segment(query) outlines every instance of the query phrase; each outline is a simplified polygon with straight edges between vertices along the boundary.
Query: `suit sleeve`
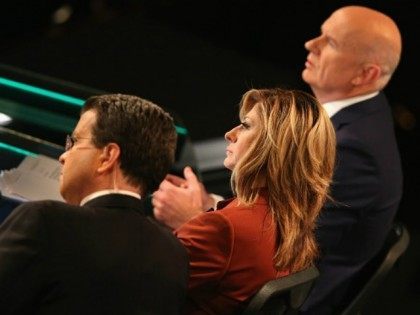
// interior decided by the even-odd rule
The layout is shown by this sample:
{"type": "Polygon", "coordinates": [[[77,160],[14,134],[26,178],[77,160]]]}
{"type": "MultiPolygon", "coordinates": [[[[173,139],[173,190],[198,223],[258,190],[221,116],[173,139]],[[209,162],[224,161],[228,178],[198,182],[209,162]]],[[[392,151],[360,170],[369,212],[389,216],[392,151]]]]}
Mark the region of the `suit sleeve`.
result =
{"type": "Polygon", "coordinates": [[[378,167],[373,156],[369,152],[369,151],[363,144],[356,140],[352,139],[346,139],[337,144],[337,162],[331,189],[331,193],[335,200],[335,202],[327,204],[327,207],[339,207],[355,209],[365,209],[369,207],[373,204],[378,193],[378,188],[379,180],[377,171],[378,167]]]}
{"type": "Polygon", "coordinates": [[[34,288],[36,287],[42,277],[38,267],[43,265],[42,260],[41,252],[44,248],[45,232],[42,222],[40,212],[33,208],[28,204],[23,204],[12,211],[8,218],[4,221],[0,227],[0,308],[2,314],[6,314],[18,312],[18,309],[24,309],[27,305],[28,301],[33,300],[36,293],[34,288]]]}
{"type": "Polygon", "coordinates": [[[323,250],[328,250],[328,248],[349,248],[343,242],[344,238],[348,241],[354,241],[353,238],[346,237],[360,222],[364,220],[363,216],[367,214],[377,198],[379,182],[377,167],[375,160],[368,150],[357,139],[348,138],[339,140],[337,147],[337,161],[331,188],[331,196],[335,199],[332,201],[328,201],[321,212],[318,221],[317,238],[323,250]]]}
{"type": "Polygon", "coordinates": [[[216,211],[203,214],[182,225],[179,229],[174,233],[187,249],[190,260],[190,280],[189,285],[190,289],[195,289],[204,286],[218,283],[225,273],[229,265],[233,248],[234,232],[233,227],[229,221],[221,214],[216,211]]]}

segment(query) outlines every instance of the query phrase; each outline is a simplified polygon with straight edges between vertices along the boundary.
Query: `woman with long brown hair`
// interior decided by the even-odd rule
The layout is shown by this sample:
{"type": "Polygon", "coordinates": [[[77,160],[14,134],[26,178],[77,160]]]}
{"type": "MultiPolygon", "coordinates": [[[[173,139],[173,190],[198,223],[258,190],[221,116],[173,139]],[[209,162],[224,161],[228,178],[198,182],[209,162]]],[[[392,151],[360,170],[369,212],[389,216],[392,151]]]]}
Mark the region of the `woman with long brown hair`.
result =
{"type": "MultiPolygon", "coordinates": [[[[240,124],[225,134],[228,143],[224,165],[232,171],[231,182],[234,198],[219,203],[218,210],[199,214],[175,230],[175,234],[187,249],[190,259],[190,277],[188,301],[185,314],[233,314],[240,310],[242,305],[267,281],[299,271],[310,266],[318,254],[314,233],[316,219],[327,197],[335,160],[335,133],[329,118],[315,98],[304,92],[294,90],[272,89],[253,90],[244,94],[240,107],[240,124]]],[[[187,185],[199,185],[190,168],[186,169],[187,185]]],[[[155,200],[155,208],[159,206],[155,200]]]]}

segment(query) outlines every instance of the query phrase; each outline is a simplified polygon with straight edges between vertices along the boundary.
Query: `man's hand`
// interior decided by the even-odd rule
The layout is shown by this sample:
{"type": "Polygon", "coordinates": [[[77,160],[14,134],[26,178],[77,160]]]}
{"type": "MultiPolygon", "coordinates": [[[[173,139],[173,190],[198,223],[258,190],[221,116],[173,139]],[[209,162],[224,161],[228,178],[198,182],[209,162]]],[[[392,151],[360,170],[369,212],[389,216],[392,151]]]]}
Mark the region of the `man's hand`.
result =
{"type": "Polygon", "coordinates": [[[185,179],[179,177],[174,175],[167,175],[160,185],[158,190],[153,193],[152,203],[154,215],[156,219],[170,227],[175,229],[212,206],[213,200],[207,192],[201,182],[200,183],[190,167],[184,167],[184,173],[185,179]]]}

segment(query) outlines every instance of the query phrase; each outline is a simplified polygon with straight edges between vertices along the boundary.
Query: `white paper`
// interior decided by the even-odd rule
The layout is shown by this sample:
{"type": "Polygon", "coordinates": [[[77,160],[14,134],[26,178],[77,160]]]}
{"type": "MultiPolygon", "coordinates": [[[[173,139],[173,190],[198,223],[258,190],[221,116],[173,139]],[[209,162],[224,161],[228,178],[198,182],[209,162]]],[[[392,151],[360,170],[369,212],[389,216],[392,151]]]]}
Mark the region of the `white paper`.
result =
{"type": "Polygon", "coordinates": [[[27,156],[20,164],[17,168],[9,170],[3,171],[0,174],[0,189],[3,195],[7,197],[20,200],[31,201],[48,199],[64,201],[59,192],[59,180],[61,169],[61,165],[59,161],[43,155],[39,155],[35,157],[27,156]]]}

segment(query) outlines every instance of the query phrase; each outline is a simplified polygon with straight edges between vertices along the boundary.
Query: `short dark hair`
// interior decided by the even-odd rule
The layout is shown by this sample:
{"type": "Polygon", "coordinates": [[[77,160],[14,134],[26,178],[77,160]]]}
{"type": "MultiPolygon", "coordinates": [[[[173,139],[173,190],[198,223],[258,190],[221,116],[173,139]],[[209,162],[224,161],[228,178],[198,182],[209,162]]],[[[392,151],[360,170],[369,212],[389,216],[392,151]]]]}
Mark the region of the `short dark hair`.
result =
{"type": "Polygon", "coordinates": [[[120,161],[121,170],[131,184],[141,185],[145,193],[155,190],[168,172],[174,162],[177,136],[172,117],[160,107],[149,101],[133,95],[115,94],[104,95],[94,96],[87,99],[81,111],[81,115],[90,109],[97,113],[96,122],[92,128],[93,144],[101,148],[112,142],[118,144],[121,150],[120,161]]]}

